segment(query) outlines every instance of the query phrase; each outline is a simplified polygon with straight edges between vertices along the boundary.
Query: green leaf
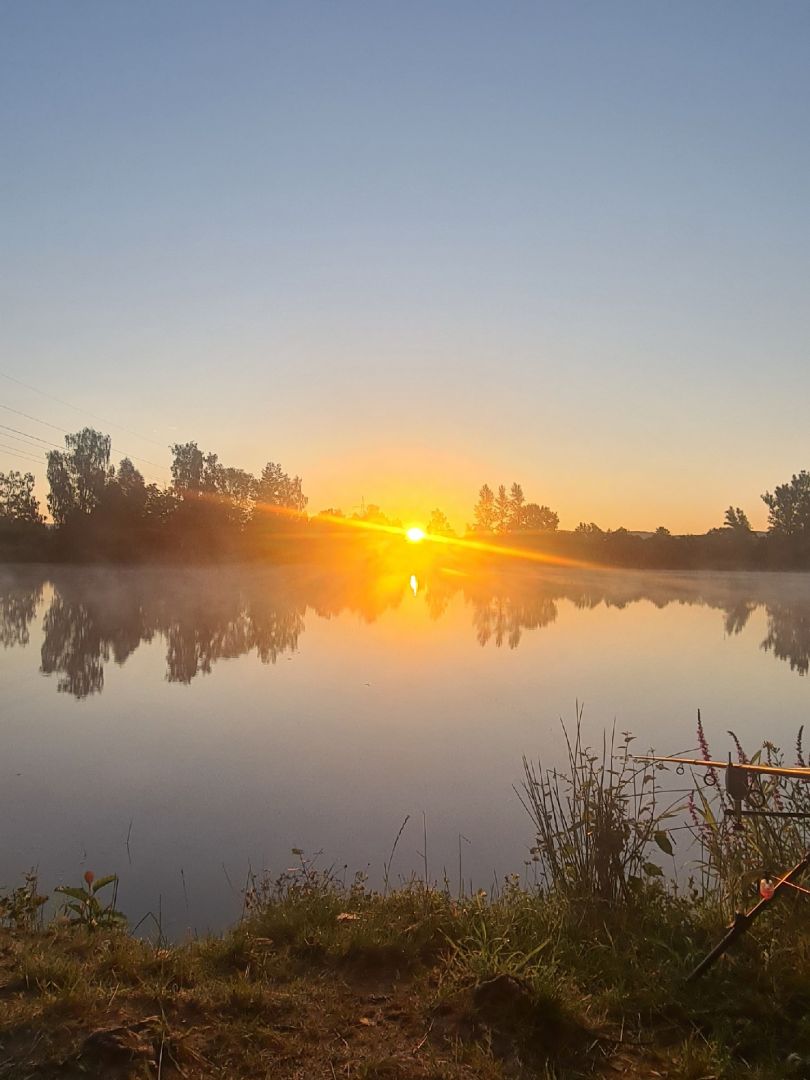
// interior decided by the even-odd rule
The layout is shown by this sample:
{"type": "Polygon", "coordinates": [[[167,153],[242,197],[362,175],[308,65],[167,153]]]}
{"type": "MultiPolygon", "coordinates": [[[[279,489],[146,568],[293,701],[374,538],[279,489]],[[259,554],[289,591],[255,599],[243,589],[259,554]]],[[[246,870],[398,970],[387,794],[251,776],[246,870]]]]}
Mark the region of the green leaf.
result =
{"type": "Polygon", "coordinates": [[[59,886],[54,889],[54,891],[81,901],[86,901],[88,896],[87,892],[83,889],[67,886],[59,886]]]}
{"type": "Polygon", "coordinates": [[[655,832],[653,839],[657,846],[666,854],[672,856],[673,854],[673,846],[667,833],[664,830],[655,832]]]}
{"type": "Polygon", "coordinates": [[[663,877],[663,870],[655,864],[649,862],[644,863],[642,868],[647,875],[653,877],[663,877]]]}
{"type": "Polygon", "coordinates": [[[117,874],[112,874],[95,880],[92,885],[92,892],[95,893],[101,889],[114,882],[117,881],[117,874]]]}

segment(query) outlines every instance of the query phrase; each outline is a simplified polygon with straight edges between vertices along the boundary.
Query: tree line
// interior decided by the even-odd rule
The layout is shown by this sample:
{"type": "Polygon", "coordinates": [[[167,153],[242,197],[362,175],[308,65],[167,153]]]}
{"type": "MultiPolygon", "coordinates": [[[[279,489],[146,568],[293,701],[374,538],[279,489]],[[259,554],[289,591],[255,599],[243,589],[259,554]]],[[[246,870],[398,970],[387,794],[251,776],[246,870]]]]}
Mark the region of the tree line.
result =
{"type": "MultiPolygon", "coordinates": [[[[15,560],[44,559],[134,561],[156,558],[197,561],[220,558],[303,558],[312,553],[310,541],[326,541],[330,546],[358,537],[357,531],[340,529],[341,510],[332,508],[310,516],[301,476],[288,474],[281,465],[269,460],[259,475],[221,463],[216,453],[203,451],[195,441],[171,445],[171,482],[163,486],[148,482],[128,456],[113,465],[111,437],[89,427],[65,437],[64,450],[51,450],[47,456],[47,507],[52,523],[47,525],[35,491],[35,477],[29,472],[0,472],[0,559],[15,560]]],[[[546,504],[526,500],[521,484],[481,485],[465,535],[499,544],[541,549],[551,556],[619,566],[692,568],[702,566],[769,568],[783,567],[810,568],[810,472],[803,470],[761,496],[768,509],[768,534],[755,534],[744,509],[730,504],[720,525],[701,536],[676,536],[661,525],[651,534],[632,533],[625,529],[603,530],[595,522],[582,522],[572,531],[559,530],[559,515],[546,504]]],[[[352,515],[350,520],[399,529],[403,524],[371,503],[352,515]]],[[[456,537],[445,514],[437,507],[426,525],[428,534],[456,537]]]]}
{"type": "Polygon", "coordinates": [[[53,526],[46,528],[40,505],[34,493],[35,477],[29,472],[0,473],[0,519],[4,553],[24,557],[24,549],[30,545],[54,558],[94,558],[121,559],[169,556],[194,559],[243,553],[249,543],[259,550],[268,541],[290,533],[304,519],[307,502],[300,475],[290,476],[280,465],[269,460],[259,476],[221,463],[217,454],[201,450],[196,442],[176,443],[171,448],[171,483],[164,486],[148,482],[127,456],[116,467],[111,460],[111,437],[89,427],[65,437],[65,450],[51,450],[47,456],[47,506],[53,526]]]}
{"type": "Polygon", "coordinates": [[[559,516],[547,506],[526,501],[522,487],[519,483],[514,482],[508,492],[505,485],[498,485],[497,494],[486,483],[480,488],[478,500],[474,507],[472,531],[498,534],[522,532],[552,532],[557,530],[559,525],[559,516]]]}

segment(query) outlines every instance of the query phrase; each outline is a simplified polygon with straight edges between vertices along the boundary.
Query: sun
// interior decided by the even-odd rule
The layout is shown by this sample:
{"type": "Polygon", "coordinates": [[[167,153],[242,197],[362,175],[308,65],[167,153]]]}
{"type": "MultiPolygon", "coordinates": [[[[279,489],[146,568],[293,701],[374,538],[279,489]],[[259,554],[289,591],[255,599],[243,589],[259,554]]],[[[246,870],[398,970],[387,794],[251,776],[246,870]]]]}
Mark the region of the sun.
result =
{"type": "Polygon", "coordinates": [[[424,530],[419,527],[414,526],[407,529],[406,534],[407,540],[412,543],[418,543],[425,539],[426,534],[425,534],[424,530]]]}

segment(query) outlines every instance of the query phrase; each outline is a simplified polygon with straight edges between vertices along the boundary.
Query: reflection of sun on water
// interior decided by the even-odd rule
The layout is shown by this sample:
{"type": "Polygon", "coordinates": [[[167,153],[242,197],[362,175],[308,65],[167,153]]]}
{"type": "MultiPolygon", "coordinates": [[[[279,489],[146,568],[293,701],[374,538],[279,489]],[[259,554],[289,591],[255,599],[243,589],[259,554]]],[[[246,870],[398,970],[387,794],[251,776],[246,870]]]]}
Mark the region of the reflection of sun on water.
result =
{"type": "Polygon", "coordinates": [[[413,573],[410,577],[409,584],[414,596],[416,596],[418,591],[419,585],[418,580],[413,573]]]}
{"type": "Polygon", "coordinates": [[[407,529],[406,534],[407,540],[412,543],[420,543],[425,537],[425,532],[420,528],[415,526],[407,529]]]}

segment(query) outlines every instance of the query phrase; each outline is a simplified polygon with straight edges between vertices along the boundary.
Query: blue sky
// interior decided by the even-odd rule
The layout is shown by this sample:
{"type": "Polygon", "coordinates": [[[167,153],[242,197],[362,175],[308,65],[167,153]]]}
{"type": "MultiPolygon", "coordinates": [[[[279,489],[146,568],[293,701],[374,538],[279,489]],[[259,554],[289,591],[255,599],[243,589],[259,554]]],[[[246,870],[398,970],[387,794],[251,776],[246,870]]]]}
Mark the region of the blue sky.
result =
{"type": "MultiPolygon", "coordinates": [[[[315,509],[374,501],[415,520],[440,505],[462,526],[481,483],[521,480],[528,496],[558,508],[564,527],[592,519],[606,527],[706,529],[732,501],[764,524],[759,494],[810,463],[807,430],[810,251],[810,6],[804,3],[209,3],[74,3],[0,3],[0,131],[4,153],[0,231],[0,371],[77,406],[78,411],[0,378],[0,402],[56,426],[49,429],[6,412],[0,422],[49,439],[102,415],[118,447],[167,467],[169,442],[193,438],[228,462],[259,470],[268,457],[303,475],[315,509]]],[[[0,447],[0,468],[29,466],[0,447]]]]}

